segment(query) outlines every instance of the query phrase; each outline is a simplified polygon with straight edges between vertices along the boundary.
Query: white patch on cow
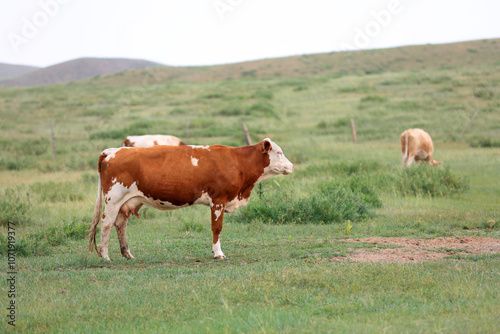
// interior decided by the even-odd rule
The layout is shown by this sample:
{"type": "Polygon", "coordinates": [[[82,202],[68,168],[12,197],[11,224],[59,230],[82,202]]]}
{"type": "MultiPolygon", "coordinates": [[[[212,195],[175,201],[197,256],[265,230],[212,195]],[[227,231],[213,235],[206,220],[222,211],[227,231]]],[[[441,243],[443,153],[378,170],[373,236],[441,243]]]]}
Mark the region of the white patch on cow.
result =
{"type": "Polygon", "coordinates": [[[230,213],[243,206],[247,205],[249,198],[243,198],[239,199],[238,196],[226,204],[225,211],[225,212],[230,213]]]}
{"type": "Polygon", "coordinates": [[[188,145],[193,148],[206,149],[206,150],[210,151],[210,147],[207,145],[188,145]]]}
{"type": "Polygon", "coordinates": [[[124,196],[124,195],[127,190],[128,189],[122,185],[124,184],[118,183],[114,183],[112,187],[110,189],[105,195],[105,198],[107,202],[110,202],[111,200],[115,200],[124,196]]]}
{"type": "Polygon", "coordinates": [[[198,163],[199,159],[197,159],[191,156],[191,161],[193,165],[194,166],[198,166],[198,163]]]}
{"type": "Polygon", "coordinates": [[[223,209],[223,205],[222,205],[218,204],[220,205],[215,205],[215,209],[214,211],[215,217],[216,215],[215,221],[217,221],[222,213],[223,209]]]}
{"type": "Polygon", "coordinates": [[[213,203],[211,198],[210,197],[206,192],[202,192],[202,194],[199,198],[195,200],[194,205],[198,204],[210,206],[211,208],[213,207],[213,203]]]}
{"type": "Polygon", "coordinates": [[[121,148],[109,148],[103,151],[102,153],[106,155],[106,158],[103,160],[106,162],[108,162],[115,157],[115,154],[122,149],[123,149],[123,147],[121,148]]]}
{"type": "Polygon", "coordinates": [[[222,209],[218,209],[220,210],[215,210],[214,213],[216,217],[215,221],[217,221],[221,214],[222,213],[222,209]]]}
{"type": "Polygon", "coordinates": [[[224,258],[225,256],[221,249],[220,242],[220,240],[218,240],[216,244],[213,244],[213,250],[214,258],[224,258]]]}

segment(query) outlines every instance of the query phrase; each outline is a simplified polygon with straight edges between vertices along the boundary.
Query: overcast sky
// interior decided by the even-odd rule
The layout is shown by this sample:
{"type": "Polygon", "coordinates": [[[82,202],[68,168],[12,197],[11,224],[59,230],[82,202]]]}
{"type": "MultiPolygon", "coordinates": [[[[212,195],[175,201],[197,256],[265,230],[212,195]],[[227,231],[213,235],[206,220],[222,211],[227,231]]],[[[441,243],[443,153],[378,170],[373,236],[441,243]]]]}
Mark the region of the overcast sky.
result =
{"type": "Polygon", "coordinates": [[[112,57],[145,59],[168,65],[204,65],[230,63],[265,58],[353,49],[383,48],[405,45],[432,44],[500,37],[500,0],[358,0],[354,1],[338,0],[140,0],[0,0],[0,62],[39,66],[43,67],[82,57],[112,57]]]}

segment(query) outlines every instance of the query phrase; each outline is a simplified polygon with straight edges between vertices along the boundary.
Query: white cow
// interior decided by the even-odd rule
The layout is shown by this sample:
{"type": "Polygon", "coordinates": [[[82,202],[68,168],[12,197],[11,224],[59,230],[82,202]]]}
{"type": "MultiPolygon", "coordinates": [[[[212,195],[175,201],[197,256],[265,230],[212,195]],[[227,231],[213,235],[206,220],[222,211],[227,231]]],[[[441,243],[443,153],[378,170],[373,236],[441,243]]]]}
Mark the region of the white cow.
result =
{"type": "Polygon", "coordinates": [[[123,147],[149,147],[159,145],[167,145],[174,146],[185,145],[179,138],[174,136],[168,135],[144,135],[140,136],[128,136],[123,142],[123,147]]]}
{"type": "Polygon", "coordinates": [[[418,162],[425,161],[429,162],[433,166],[439,165],[443,162],[433,160],[433,143],[431,138],[428,133],[421,129],[416,128],[414,129],[409,129],[403,132],[400,137],[402,155],[404,168],[410,166],[414,161],[418,162]]]}

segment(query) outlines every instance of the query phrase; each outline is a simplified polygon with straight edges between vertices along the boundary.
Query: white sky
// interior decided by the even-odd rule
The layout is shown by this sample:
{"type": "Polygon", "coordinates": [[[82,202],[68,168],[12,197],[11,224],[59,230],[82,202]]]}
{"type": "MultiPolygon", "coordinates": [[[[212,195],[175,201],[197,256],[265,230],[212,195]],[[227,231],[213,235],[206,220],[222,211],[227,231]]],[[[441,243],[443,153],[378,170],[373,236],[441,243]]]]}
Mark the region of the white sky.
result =
{"type": "Polygon", "coordinates": [[[500,1],[495,0],[284,0],[56,0],[0,0],[0,62],[39,66],[43,67],[81,57],[113,57],[146,59],[169,65],[210,65],[292,55],[336,51],[348,48],[358,49],[391,47],[403,45],[432,44],[500,37],[500,1]]]}

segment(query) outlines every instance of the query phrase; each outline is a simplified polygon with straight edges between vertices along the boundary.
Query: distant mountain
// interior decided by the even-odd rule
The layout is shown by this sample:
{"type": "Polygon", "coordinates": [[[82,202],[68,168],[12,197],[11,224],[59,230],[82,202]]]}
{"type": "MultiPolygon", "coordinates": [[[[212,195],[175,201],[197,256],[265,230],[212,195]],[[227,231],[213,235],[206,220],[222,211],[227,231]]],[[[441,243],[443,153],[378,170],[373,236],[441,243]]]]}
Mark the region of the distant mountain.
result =
{"type": "Polygon", "coordinates": [[[40,68],[38,67],[21,65],[17,65],[2,63],[0,63],[0,80],[4,80],[12,78],[15,78],[25,74],[36,70],[40,68]]]}
{"type": "Polygon", "coordinates": [[[162,66],[161,64],[143,60],[111,58],[80,58],[50,66],[45,68],[41,68],[11,79],[0,81],[0,86],[32,86],[47,85],[70,82],[124,71],[128,70],[145,68],[147,67],[162,66]]]}

